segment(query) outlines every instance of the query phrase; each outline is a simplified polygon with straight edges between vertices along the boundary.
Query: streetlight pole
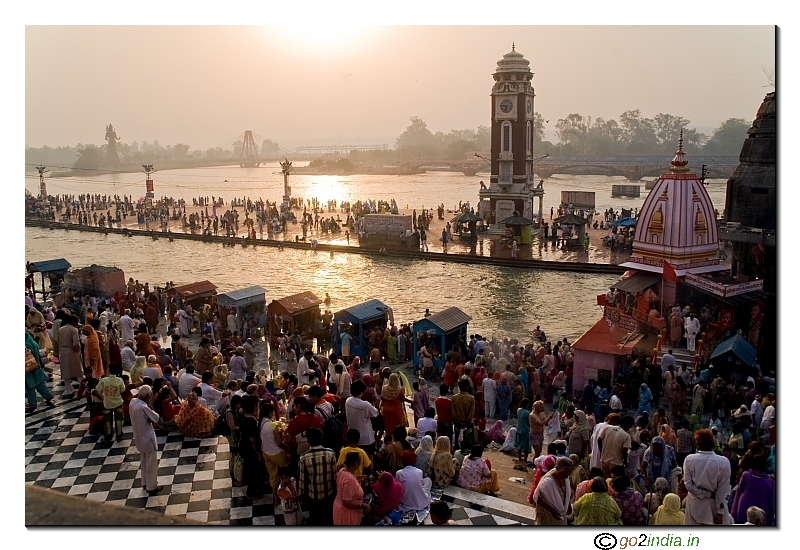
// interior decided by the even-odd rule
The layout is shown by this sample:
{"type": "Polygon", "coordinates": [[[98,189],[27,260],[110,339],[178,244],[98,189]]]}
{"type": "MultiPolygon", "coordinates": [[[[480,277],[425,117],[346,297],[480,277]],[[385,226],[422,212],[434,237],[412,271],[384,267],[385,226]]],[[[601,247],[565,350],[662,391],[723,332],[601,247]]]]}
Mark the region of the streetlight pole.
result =
{"type": "MultiPolygon", "coordinates": [[[[538,214],[539,220],[538,220],[540,230],[543,226],[542,218],[543,216],[543,192],[539,197],[539,207],[538,214]]],[[[549,153],[545,153],[545,155],[531,160],[531,174],[532,178],[535,175],[534,170],[534,166],[536,162],[544,159],[549,158],[549,153]]],[[[533,213],[534,202],[534,196],[531,199],[531,213],[533,213]]]]}
{"type": "Polygon", "coordinates": [[[44,173],[49,172],[44,165],[35,166],[40,176],[40,195],[42,200],[47,200],[47,193],[46,186],[44,178],[44,173]]]}

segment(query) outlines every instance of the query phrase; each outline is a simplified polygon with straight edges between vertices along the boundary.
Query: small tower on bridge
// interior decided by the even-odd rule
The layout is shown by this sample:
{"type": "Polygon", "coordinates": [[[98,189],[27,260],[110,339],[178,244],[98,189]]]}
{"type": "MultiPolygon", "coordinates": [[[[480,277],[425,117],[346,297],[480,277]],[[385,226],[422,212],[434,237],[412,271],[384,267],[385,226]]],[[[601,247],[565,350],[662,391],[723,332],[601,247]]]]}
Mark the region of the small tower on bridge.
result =
{"type": "Polygon", "coordinates": [[[530,62],[512,46],[512,50],[498,61],[496,71],[493,75],[494,83],[491,94],[491,168],[490,185],[478,191],[481,202],[479,211],[490,225],[490,232],[504,233],[506,228],[498,223],[517,212],[527,219],[534,218],[534,199],[539,198],[538,213],[541,222],[544,190],[542,186],[535,186],[533,148],[534,101],[535,94],[531,82],[534,75],[530,69],[530,62]]]}
{"type": "Polygon", "coordinates": [[[242,148],[240,154],[240,167],[257,167],[261,164],[258,155],[258,150],[251,130],[246,130],[244,133],[242,148]]]}

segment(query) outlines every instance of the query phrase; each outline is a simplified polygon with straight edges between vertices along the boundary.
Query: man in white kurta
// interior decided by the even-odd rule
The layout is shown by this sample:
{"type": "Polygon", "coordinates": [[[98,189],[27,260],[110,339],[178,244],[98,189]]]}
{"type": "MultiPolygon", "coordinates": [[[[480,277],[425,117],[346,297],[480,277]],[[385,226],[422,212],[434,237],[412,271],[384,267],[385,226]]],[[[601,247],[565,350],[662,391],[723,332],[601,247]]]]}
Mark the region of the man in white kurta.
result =
{"type": "Polygon", "coordinates": [[[238,325],[235,313],[230,312],[227,316],[226,320],[227,328],[231,335],[235,332],[239,333],[238,332],[238,325]]]}
{"type": "Polygon", "coordinates": [[[590,468],[601,468],[601,451],[598,442],[600,436],[608,424],[606,422],[596,423],[590,438],[591,449],[590,468]]]}
{"type": "Polygon", "coordinates": [[[158,466],[157,453],[157,441],[154,428],[160,418],[156,412],[150,409],[147,403],[152,396],[152,389],[148,386],[144,385],[139,388],[137,398],[132,400],[130,404],[130,414],[134,440],[136,447],[140,454],[141,464],[141,476],[143,486],[148,493],[152,495],[162,490],[163,486],[157,485],[157,470],[158,466]]]}
{"type": "Polygon", "coordinates": [[[134,331],[136,327],[136,322],[130,317],[131,309],[126,309],[123,316],[119,319],[118,323],[120,327],[121,331],[121,341],[134,340],[134,331]]]}
{"type": "Polygon", "coordinates": [[[194,320],[192,316],[188,314],[185,310],[182,309],[177,311],[177,315],[179,320],[180,326],[180,332],[181,336],[187,336],[187,337],[191,335],[191,329],[193,325],[194,320]]]}
{"type": "Polygon", "coordinates": [[[713,445],[713,437],[700,439],[697,435],[701,432],[711,432],[705,429],[697,431],[696,440],[699,450],[694,454],[687,456],[684,461],[684,481],[688,494],[685,500],[685,525],[710,525],[719,524],[730,525],[734,522],[727,509],[727,503],[731,490],[730,480],[731,472],[729,460],[723,456],[718,455],[711,450],[702,450],[713,445]]]}
{"type": "Polygon", "coordinates": [[[684,325],[687,342],[687,351],[692,352],[696,352],[696,346],[695,339],[701,328],[699,320],[695,318],[694,314],[690,314],[685,320],[684,325]]]}

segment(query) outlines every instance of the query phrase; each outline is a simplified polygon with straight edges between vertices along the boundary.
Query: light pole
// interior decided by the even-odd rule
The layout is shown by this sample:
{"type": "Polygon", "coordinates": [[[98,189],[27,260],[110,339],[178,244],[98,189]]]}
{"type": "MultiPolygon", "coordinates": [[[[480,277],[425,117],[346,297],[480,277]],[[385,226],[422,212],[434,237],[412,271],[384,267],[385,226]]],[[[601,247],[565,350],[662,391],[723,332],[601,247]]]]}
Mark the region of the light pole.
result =
{"type": "Polygon", "coordinates": [[[44,165],[35,166],[40,176],[40,195],[42,200],[47,200],[47,193],[46,186],[44,178],[44,173],[49,172],[44,165]]]}
{"type": "MultiPolygon", "coordinates": [[[[538,220],[540,229],[544,226],[542,225],[543,207],[543,190],[542,193],[539,197],[539,201],[538,220]]],[[[544,159],[549,158],[549,153],[545,153],[545,155],[531,160],[531,177],[535,176],[534,170],[534,166],[536,162],[544,159]]],[[[531,213],[533,213],[534,202],[534,197],[531,197],[531,213]]],[[[534,184],[530,181],[530,185],[534,184]]]]}
{"type": "Polygon", "coordinates": [[[150,200],[154,199],[154,185],[151,176],[155,171],[152,164],[143,164],[144,172],[146,175],[146,193],[145,197],[150,200]]]}

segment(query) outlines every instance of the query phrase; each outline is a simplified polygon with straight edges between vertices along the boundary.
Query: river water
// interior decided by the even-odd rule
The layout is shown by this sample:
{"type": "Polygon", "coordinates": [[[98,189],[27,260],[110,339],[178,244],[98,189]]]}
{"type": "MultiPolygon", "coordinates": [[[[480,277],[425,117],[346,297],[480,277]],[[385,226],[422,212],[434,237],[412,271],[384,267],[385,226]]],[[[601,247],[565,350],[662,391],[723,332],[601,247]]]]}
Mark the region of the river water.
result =
{"type": "MultiPolygon", "coordinates": [[[[33,261],[64,257],[75,267],[97,264],[119,266],[128,276],[157,285],[170,281],[181,284],[207,279],[218,285],[221,292],[256,284],[267,289],[267,301],[310,289],[321,297],[329,292],[334,311],[371,298],[379,298],[393,308],[397,324],[421,319],[426,307],[434,312],[455,305],[473,317],[469,331],[489,336],[525,338],[539,324],[552,338],[577,338],[600,317],[595,298],[617,280],[618,276],[555,272],[345,254],[337,254],[267,247],[225,248],[221,245],[179,240],[174,242],[70,231],[26,228],[26,260],[33,261]]],[[[289,178],[293,196],[353,202],[362,199],[395,199],[400,207],[423,209],[443,203],[449,209],[463,201],[477,206],[480,179],[488,180],[488,174],[469,177],[457,173],[431,172],[424,174],[401,176],[333,176],[299,175],[289,178]]],[[[191,204],[191,198],[199,196],[247,197],[280,200],[284,190],[278,163],[258,168],[220,167],[155,172],[155,196],[183,197],[191,204]]],[[[637,199],[611,198],[611,184],[632,184],[622,177],[557,175],[545,181],[545,210],[559,205],[561,191],[595,191],[597,210],[641,207],[646,193],[642,180],[642,196],[637,199]]],[[[91,193],[142,196],[144,192],[144,173],[48,179],[48,194],[72,194],[91,193]]],[[[725,180],[710,180],[707,189],[716,208],[722,212],[725,199],[725,180]]],[[[28,178],[26,188],[37,195],[39,182],[28,178]]]]}

